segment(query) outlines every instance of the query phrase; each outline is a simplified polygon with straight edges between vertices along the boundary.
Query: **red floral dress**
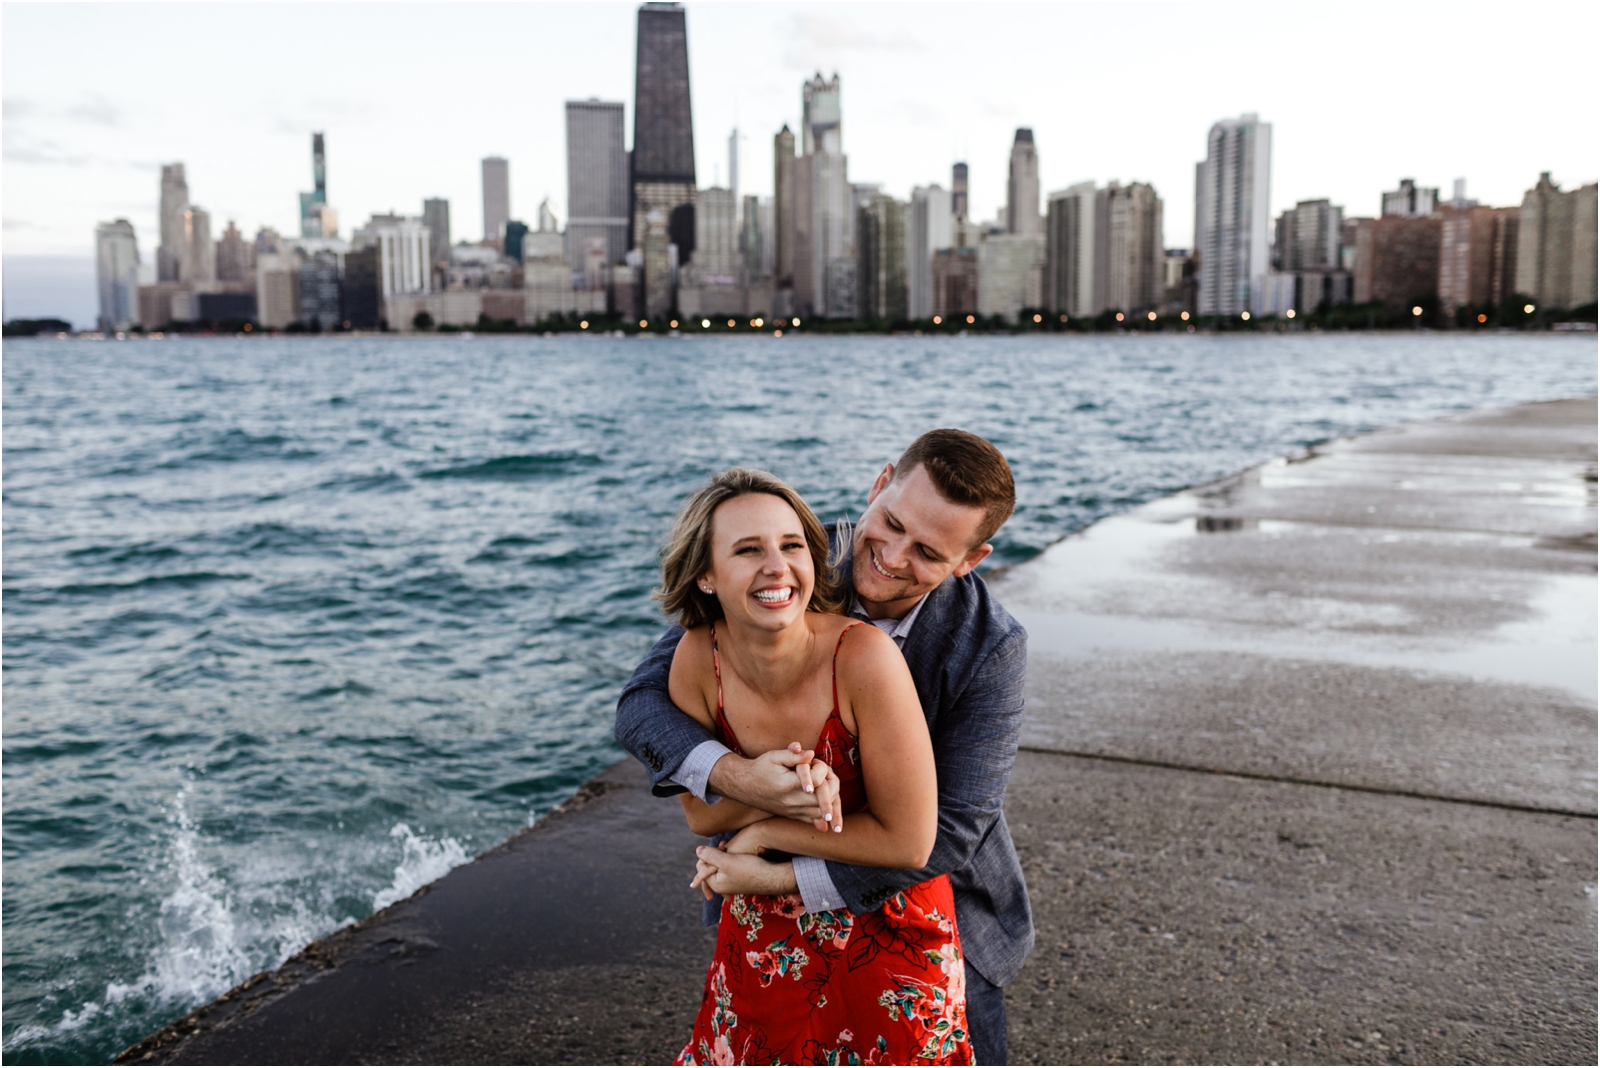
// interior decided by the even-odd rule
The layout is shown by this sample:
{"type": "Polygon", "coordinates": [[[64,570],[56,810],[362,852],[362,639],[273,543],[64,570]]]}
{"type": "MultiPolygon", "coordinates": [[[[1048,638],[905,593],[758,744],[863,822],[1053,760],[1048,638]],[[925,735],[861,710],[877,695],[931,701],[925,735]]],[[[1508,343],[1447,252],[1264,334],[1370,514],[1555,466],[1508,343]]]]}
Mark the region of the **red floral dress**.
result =
{"type": "MultiPolygon", "coordinates": [[[[724,903],[702,1003],[692,1035],[674,1063],[688,1065],[777,1064],[834,1065],[891,1064],[974,1064],[967,1029],[963,959],[948,876],[940,876],[893,896],[875,911],[859,915],[846,908],[807,914],[800,896],[732,895],[724,903]]],[[[842,811],[850,814],[867,808],[856,740],[845,728],[838,710],[836,666],[846,627],[834,652],[834,706],[814,749],[839,777],[842,811]]],[[[724,744],[743,755],[723,710],[719,659],[714,626],[711,633],[718,686],[717,730],[724,744]]]]}

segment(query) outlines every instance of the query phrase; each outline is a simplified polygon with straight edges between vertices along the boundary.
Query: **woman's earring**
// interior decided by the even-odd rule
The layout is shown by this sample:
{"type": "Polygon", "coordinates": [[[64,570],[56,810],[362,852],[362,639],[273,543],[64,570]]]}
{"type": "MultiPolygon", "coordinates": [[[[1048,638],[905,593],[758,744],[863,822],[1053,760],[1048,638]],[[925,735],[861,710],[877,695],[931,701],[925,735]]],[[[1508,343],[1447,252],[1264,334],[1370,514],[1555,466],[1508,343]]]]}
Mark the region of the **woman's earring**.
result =
{"type": "Polygon", "coordinates": [[[701,585],[701,589],[704,593],[709,595],[713,593],[713,589],[708,585],[701,585]]]}

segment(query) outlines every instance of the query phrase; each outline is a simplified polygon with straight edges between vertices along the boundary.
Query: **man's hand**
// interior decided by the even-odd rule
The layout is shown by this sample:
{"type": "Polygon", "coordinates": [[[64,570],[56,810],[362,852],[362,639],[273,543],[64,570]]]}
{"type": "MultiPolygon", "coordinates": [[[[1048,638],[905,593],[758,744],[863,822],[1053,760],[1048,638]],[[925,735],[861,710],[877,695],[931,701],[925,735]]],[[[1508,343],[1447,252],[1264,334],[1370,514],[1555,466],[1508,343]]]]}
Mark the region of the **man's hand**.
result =
{"type": "Polygon", "coordinates": [[[809,822],[821,830],[837,825],[839,804],[837,800],[838,780],[827,766],[815,760],[814,751],[803,749],[797,741],[784,750],[775,750],[750,759],[731,753],[717,760],[708,777],[708,787],[712,792],[774,815],[809,822]]]}
{"type": "Polygon", "coordinates": [[[798,887],[791,863],[775,864],[749,854],[731,854],[710,845],[697,848],[697,871],[690,887],[701,889],[708,901],[714,893],[726,896],[737,894],[782,895],[798,893],[798,887]]]}

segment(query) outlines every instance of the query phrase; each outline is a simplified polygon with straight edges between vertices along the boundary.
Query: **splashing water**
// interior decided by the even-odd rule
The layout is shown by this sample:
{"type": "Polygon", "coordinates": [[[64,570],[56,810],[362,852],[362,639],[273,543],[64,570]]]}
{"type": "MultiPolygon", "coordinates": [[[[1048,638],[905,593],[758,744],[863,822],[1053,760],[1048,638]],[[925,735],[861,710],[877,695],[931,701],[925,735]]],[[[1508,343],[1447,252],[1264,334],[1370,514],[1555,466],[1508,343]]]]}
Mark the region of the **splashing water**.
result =
{"type": "Polygon", "coordinates": [[[390,837],[400,839],[403,847],[403,858],[395,868],[393,883],[373,896],[373,910],[377,911],[408,897],[423,886],[434,881],[469,859],[464,847],[453,838],[446,837],[438,841],[430,841],[415,834],[406,823],[398,823],[390,830],[390,837]]]}

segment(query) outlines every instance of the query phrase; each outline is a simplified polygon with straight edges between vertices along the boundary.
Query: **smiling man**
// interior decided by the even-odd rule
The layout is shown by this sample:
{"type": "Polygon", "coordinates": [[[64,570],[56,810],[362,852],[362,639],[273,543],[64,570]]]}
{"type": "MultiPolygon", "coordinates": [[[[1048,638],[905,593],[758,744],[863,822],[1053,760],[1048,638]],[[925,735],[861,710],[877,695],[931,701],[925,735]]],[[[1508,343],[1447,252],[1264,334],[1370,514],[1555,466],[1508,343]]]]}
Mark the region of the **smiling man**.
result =
{"type": "MultiPolygon", "coordinates": [[[[1002,810],[1022,722],[1027,633],[991,596],[974,568],[993,551],[989,541],[1015,508],[1014,481],[1008,464],[994,445],[965,431],[945,429],[926,432],[875,478],[842,567],[849,577],[851,612],[880,628],[901,646],[932,735],[939,794],[938,836],[926,867],[916,870],[859,867],[803,857],[770,866],[761,885],[742,888],[754,894],[799,893],[808,913],[847,908],[858,914],[870,912],[906,888],[943,874],[950,875],[966,966],[967,1013],[973,1048],[980,1064],[1006,1064],[1006,1023],[1002,988],[1018,973],[1035,940],[1026,888],[1002,810]]],[[[687,791],[709,803],[728,797],[778,816],[821,822],[832,800],[803,773],[812,755],[799,745],[747,759],[732,752],[673,704],[667,694],[671,662],[682,630],[674,626],[637,669],[618,702],[616,740],[649,768],[653,791],[662,797],[687,791]]],[[[720,899],[707,906],[708,922],[716,922],[720,899]]]]}

